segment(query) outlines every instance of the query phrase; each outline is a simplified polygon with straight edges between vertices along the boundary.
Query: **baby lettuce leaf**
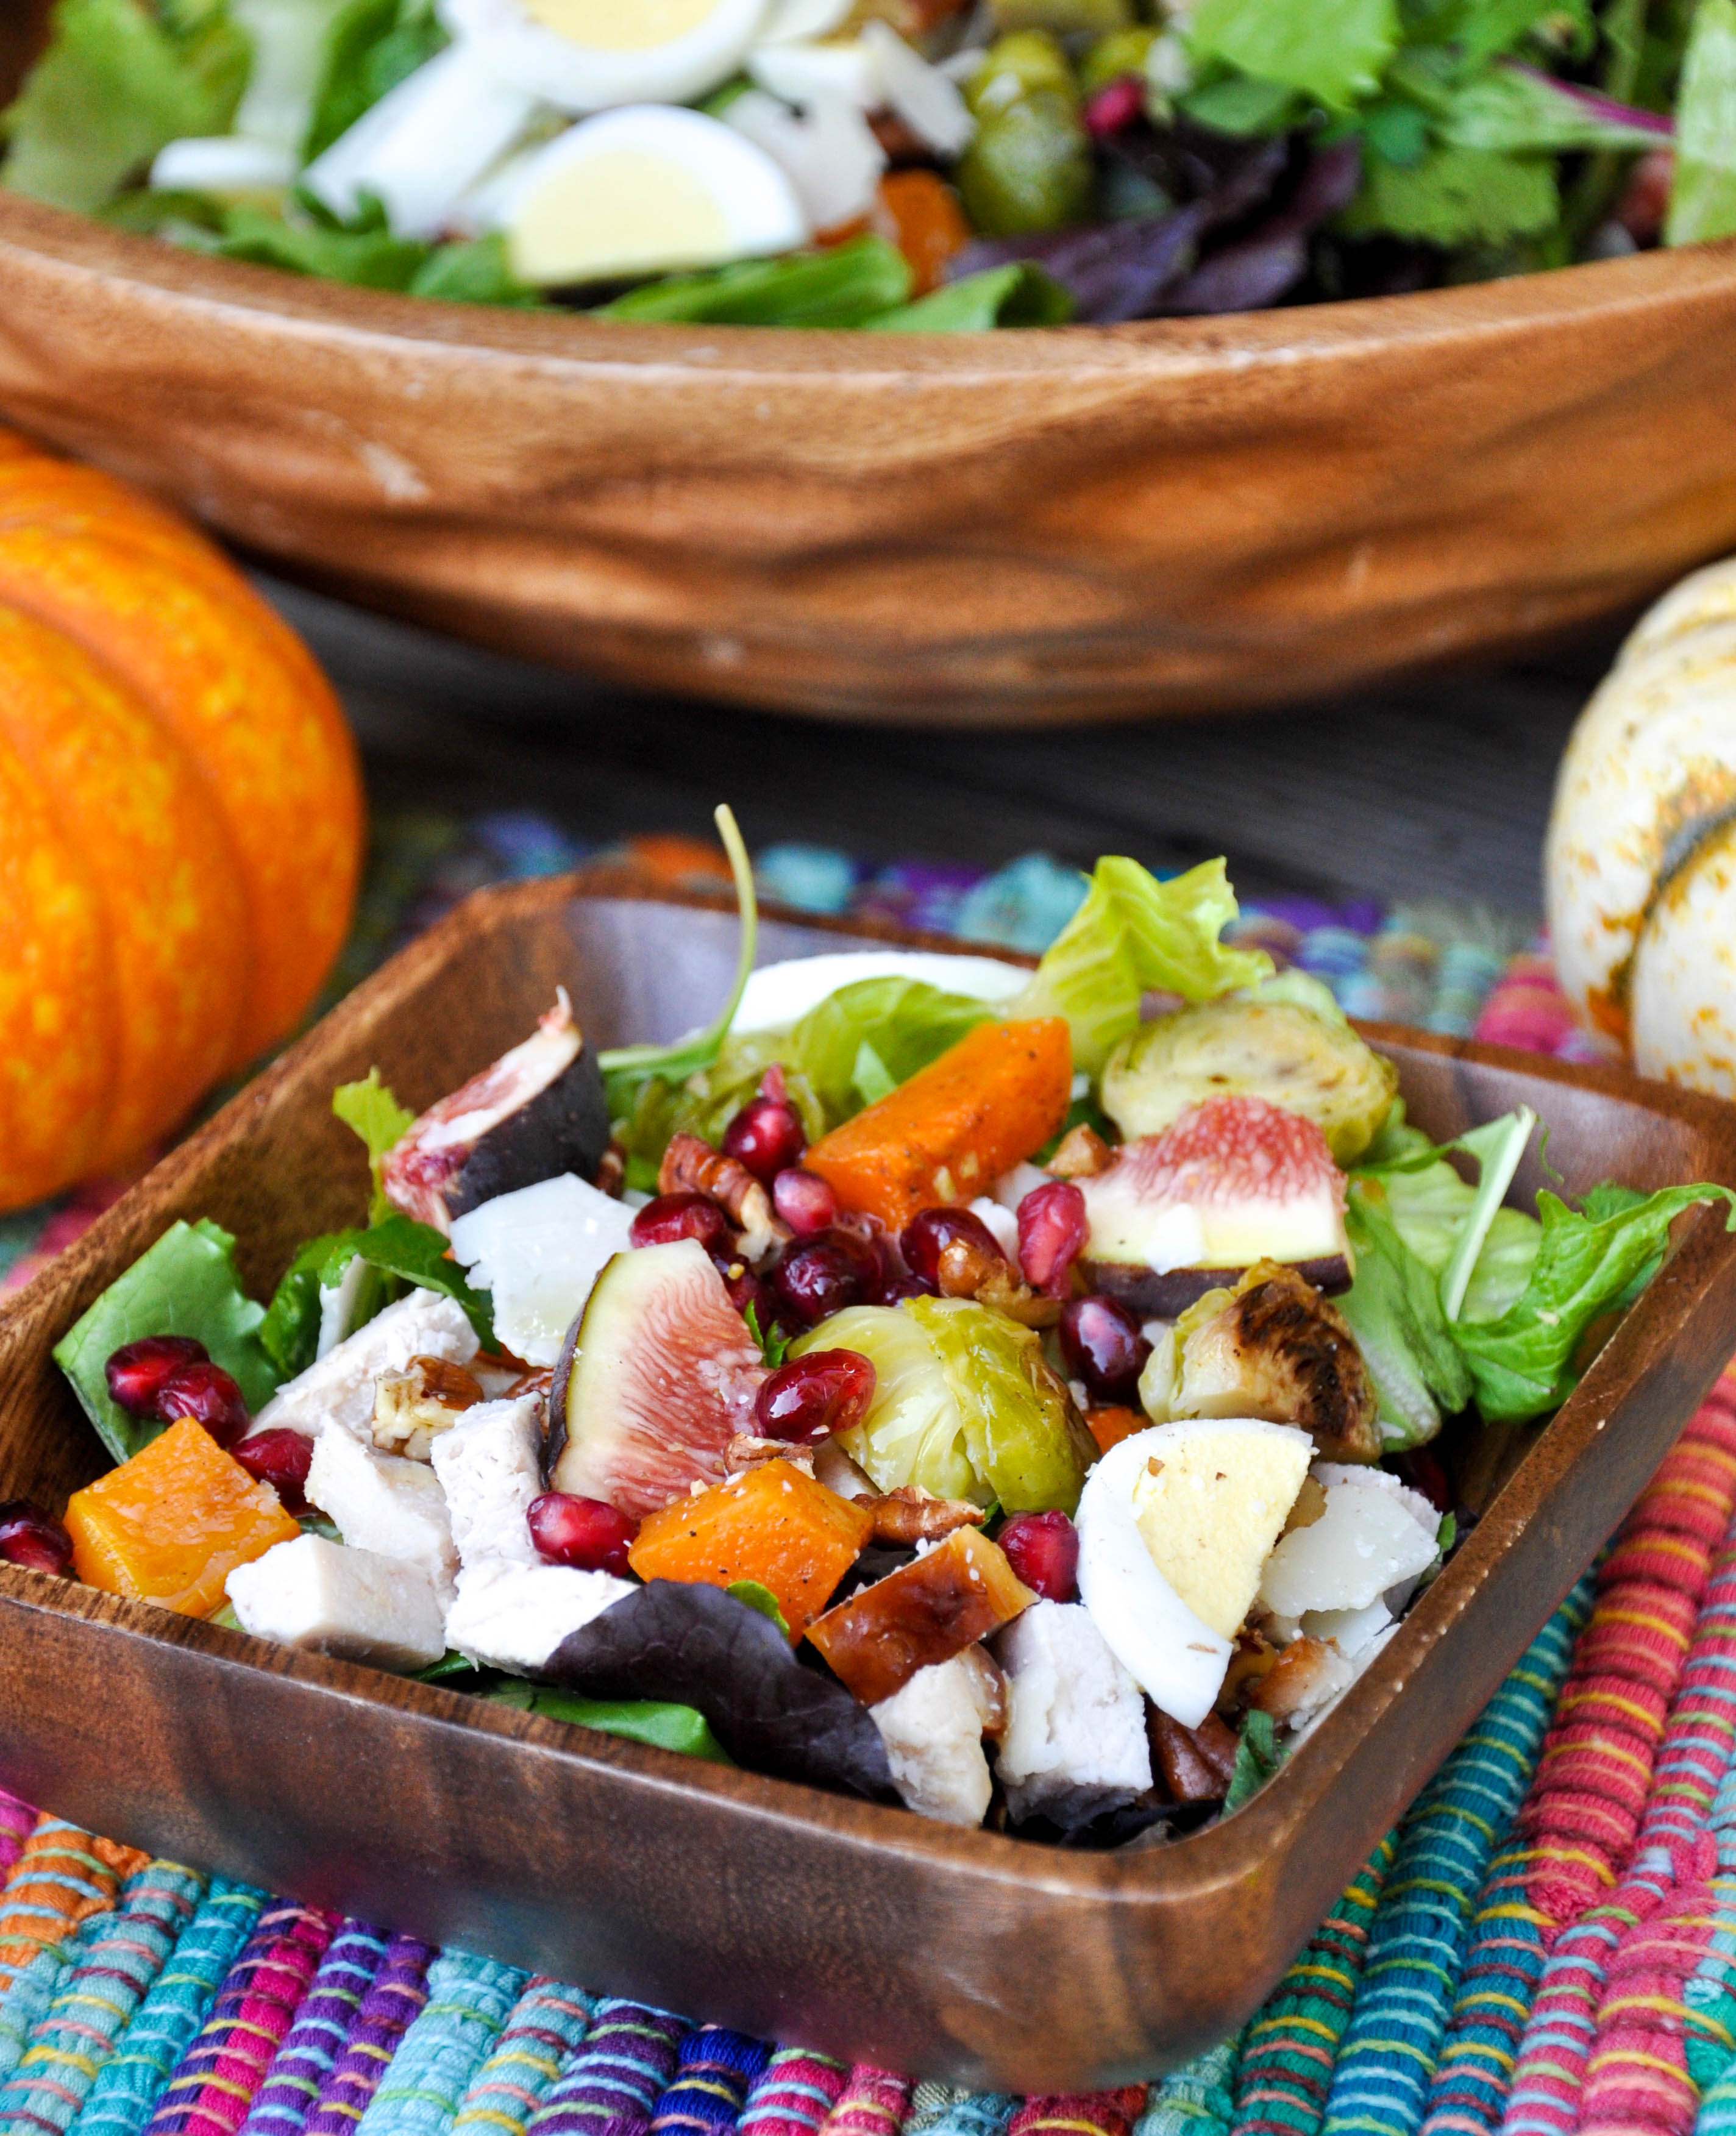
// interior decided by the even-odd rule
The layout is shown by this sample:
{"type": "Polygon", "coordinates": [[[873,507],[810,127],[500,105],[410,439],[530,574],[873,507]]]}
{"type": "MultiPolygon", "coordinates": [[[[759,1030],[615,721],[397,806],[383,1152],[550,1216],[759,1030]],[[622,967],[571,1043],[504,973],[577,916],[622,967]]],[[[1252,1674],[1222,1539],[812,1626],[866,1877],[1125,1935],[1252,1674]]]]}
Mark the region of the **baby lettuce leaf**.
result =
{"type": "Polygon", "coordinates": [[[381,1079],[376,1066],[364,1080],[338,1086],[331,1101],[333,1114],[356,1134],[366,1148],[374,1187],[370,1220],[378,1223],[391,1213],[383,1192],[382,1171],[384,1158],[415,1124],[415,1116],[400,1104],[381,1079]]]}
{"type": "Polygon", "coordinates": [[[1141,999],[1147,991],[1169,992],[1193,1004],[1266,980],[1273,968],[1265,952],[1228,948],[1220,940],[1224,928],[1237,917],[1238,905],[1221,858],[1202,863],[1181,876],[1162,882],[1133,860],[1110,856],[1098,862],[1084,902],[1042,959],[1029,984],[1005,1012],[1018,1017],[1063,1017],[1071,1027],[1074,1067],[1096,1075],[1114,1046],[1139,1022],[1141,999]]]}
{"type": "Polygon", "coordinates": [[[892,1803],[897,1801],[883,1740],[869,1712],[835,1679],[803,1665],[776,1626],[759,1611],[717,1587],[655,1580],[620,1601],[562,1643],[549,1662],[547,1673],[557,1687],[603,1701],[651,1698],[691,1706],[701,1712],[729,1756],[749,1769],[892,1803]]]}
{"type": "Polygon", "coordinates": [[[472,1288],[461,1265],[451,1258],[446,1237],[432,1227],[395,1214],[340,1243],[321,1265],[318,1279],[322,1288],[333,1288],[352,1257],[358,1256],[383,1273],[412,1288],[427,1288],[451,1298],[464,1310],[484,1347],[492,1347],[494,1337],[490,1294],[472,1288]]]}
{"type": "Polygon", "coordinates": [[[911,291],[909,268],[896,246],[872,233],[829,249],[667,277],[644,285],[596,308],[590,316],[628,321],[834,328],[860,327],[907,303],[911,291]]]}
{"type": "Polygon", "coordinates": [[[1407,167],[1375,156],[1367,162],[1363,189],[1341,216],[1339,227],[1345,235],[1360,238],[1383,233],[1446,248],[1478,244],[1494,245],[1551,231],[1559,221],[1560,202],[1554,165],[1548,158],[1443,143],[1431,148],[1417,163],[1407,167]]]}
{"type": "Polygon", "coordinates": [[[1456,1260],[1471,1264],[1463,1279],[1460,1318],[1496,1318],[1522,1290],[1541,1235],[1535,1217],[1499,1206],[1536,1121],[1527,1108],[1499,1117],[1450,1143],[1436,1147],[1395,1110],[1355,1176],[1383,1181],[1390,1217],[1404,1243],[1443,1284],[1456,1260]],[[1476,1158],[1483,1173],[1477,1186],[1470,1185],[1445,1158],[1448,1149],[1461,1149],[1476,1158]]]}
{"type": "Polygon", "coordinates": [[[1701,0],[1694,11],[1677,105],[1677,143],[1671,197],[1665,228],[1665,242],[1672,245],[1702,241],[1736,232],[1736,6],[1732,0],[1701,0]]]}
{"type": "Polygon", "coordinates": [[[429,261],[429,248],[423,242],[395,236],[378,215],[362,217],[352,226],[336,226],[293,211],[287,214],[243,203],[225,208],[221,235],[209,242],[190,235],[184,240],[223,257],[355,286],[398,292],[407,291],[429,261]]]}
{"type": "Polygon", "coordinates": [[[606,1700],[585,1697],[512,1678],[482,1694],[493,1702],[725,1765],[734,1764],[701,1712],[687,1705],[633,1698],[606,1700]]]}
{"type": "Polygon", "coordinates": [[[1331,109],[1342,110],[1376,93],[1381,73],[1399,45],[1400,25],[1396,0],[1334,0],[1334,5],[1274,3],[1274,0],[1199,0],[1189,19],[1187,38],[1196,61],[1220,60],[1242,74],[1302,91],[1331,109]]]}
{"type": "Polygon", "coordinates": [[[1021,261],[981,270],[865,323],[870,330],[900,332],[976,332],[992,328],[1064,325],[1074,317],[1074,302],[1068,289],[1035,263],[1021,261]]]}
{"type": "Polygon", "coordinates": [[[179,1221],[107,1289],[52,1351],[99,1436],[117,1462],[127,1461],[162,1432],[162,1425],[128,1415],[109,1396],[104,1366],[114,1349],[148,1336],[171,1334],[195,1337],[204,1344],[211,1359],[235,1376],[250,1410],[258,1410],[273,1395],[281,1377],[259,1337],[266,1310],[244,1294],[234,1261],[235,1238],[214,1223],[203,1220],[192,1225],[179,1221]]]}
{"type": "Polygon", "coordinates": [[[321,1274],[328,1260],[353,1252],[365,1235],[354,1230],[321,1235],[308,1242],[298,1251],[279,1282],[259,1331],[260,1342],[284,1380],[294,1377],[315,1361],[321,1322],[321,1274]]]}
{"type": "Polygon", "coordinates": [[[303,163],[313,161],[402,80],[443,49],[449,40],[436,20],[431,0],[348,0],[336,11],[327,31],[322,69],[303,153],[303,163]]]}
{"type": "Polygon", "coordinates": [[[1625,1295],[1633,1280],[1663,1250],[1673,1220],[1690,1206],[1724,1200],[1732,1209],[1728,1227],[1736,1231],[1736,1192],[1720,1186],[1702,1183],[1661,1190],[1638,1203],[1600,1216],[1576,1212],[1546,1189],[1537,1197],[1543,1235],[1537,1257],[1524,1292],[1499,1318],[1489,1322],[1456,1323],[1453,1334],[1471,1369],[1478,1407],[1488,1422],[1520,1422],[1559,1406],[1576,1382],[1570,1360],[1588,1323],[1625,1295]]]}
{"type": "Polygon", "coordinates": [[[245,87],[251,62],[250,42],[222,4],[154,10],[138,0],[59,0],[51,17],[52,40],[1,123],[11,145],[2,176],[7,187],[49,204],[86,213],[100,208],[128,182],[143,177],[158,150],[177,138],[227,131],[245,87]]]}
{"type": "Polygon", "coordinates": [[[415,274],[409,285],[410,294],[438,300],[529,308],[542,306],[541,293],[519,282],[512,269],[504,237],[497,232],[473,240],[454,241],[437,246],[415,274]]]}
{"type": "Polygon", "coordinates": [[[1246,1717],[1239,1741],[1237,1755],[1222,1811],[1225,1816],[1239,1808],[1280,1770],[1287,1754],[1278,1741],[1272,1716],[1255,1709],[1246,1717]]]}
{"type": "Polygon", "coordinates": [[[1355,1253],[1355,1279],[1350,1290],[1336,1302],[1355,1334],[1376,1394],[1384,1440],[1389,1449],[1405,1449],[1424,1444],[1440,1430],[1443,1415],[1463,1409],[1472,1397],[1471,1376],[1443,1313],[1437,1275],[1406,1244],[1394,1221],[1385,1186],[1376,1178],[1355,1179],[1346,1198],[1346,1229],[1355,1253]]]}

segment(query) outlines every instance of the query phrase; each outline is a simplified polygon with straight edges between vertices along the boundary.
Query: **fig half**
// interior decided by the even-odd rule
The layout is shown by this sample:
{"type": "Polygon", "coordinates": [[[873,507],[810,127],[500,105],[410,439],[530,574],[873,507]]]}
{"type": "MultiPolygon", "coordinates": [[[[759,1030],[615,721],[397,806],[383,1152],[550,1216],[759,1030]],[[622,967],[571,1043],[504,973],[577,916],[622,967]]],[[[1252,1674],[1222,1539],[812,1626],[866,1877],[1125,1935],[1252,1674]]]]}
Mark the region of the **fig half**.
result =
{"type": "Polygon", "coordinates": [[[387,1154],[381,1170],[385,1196],[400,1212],[449,1235],[453,1220],[484,1202],[565,1172],[594,1182],[610,1138],[608,1109],[597,1055],[584,1042],[564,988],[532,1036],[422,1114],[387,1154]]]}
{"type": "Polygon", "coordinates": [[[706,1486],[724,1481],[730,1440],[754,1430],[755,1396],[766,1376],[763,1359],[717,1270],[701,1245],[691,1239],[619,1252],[607,1263],[565,1340],[550,1386],[546,1471],[550,1489],[604,1501],[637,1522],[686,1493],[695,1482],[706,1486]]]}

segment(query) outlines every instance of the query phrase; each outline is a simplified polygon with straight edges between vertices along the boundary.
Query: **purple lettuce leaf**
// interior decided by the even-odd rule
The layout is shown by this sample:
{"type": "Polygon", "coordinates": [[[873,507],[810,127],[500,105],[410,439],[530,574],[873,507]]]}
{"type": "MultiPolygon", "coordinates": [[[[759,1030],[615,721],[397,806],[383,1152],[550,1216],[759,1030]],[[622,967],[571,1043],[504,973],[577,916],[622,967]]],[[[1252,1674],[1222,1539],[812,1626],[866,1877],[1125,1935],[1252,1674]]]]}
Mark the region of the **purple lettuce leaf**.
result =
{"type": "Polygon", "coordinates": [[[1257,310],[1275,305],[1304,278],[1309,265],[1309,240],[1316,231],[1348,206],[1360,183],[1361,163],[1360,143],[1353,138],[1312,151],[1287,203],[1245,234],[1210,255],[1167,293],[1157,308],[1159,314],[1217,314],[1257,310]]]}

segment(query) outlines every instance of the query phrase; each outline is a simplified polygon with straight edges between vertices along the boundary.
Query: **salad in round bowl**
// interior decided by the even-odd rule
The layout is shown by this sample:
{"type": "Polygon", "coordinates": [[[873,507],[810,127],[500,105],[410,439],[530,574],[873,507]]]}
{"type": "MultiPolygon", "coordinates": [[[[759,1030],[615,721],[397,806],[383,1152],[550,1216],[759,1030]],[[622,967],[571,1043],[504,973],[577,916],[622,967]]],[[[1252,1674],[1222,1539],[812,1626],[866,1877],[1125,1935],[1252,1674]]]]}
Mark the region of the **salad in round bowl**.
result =
{"type": "Polygon", "coordinates": [[[1081,911],[1034,972],[996,960],[895,950],[753,967],[751,881],[737,850],[744,911],[736,988],[715,1023],[672,1045],[594,1047],[563,995],[499,1060],[413,1118],[375,1073],[340,1086],[332,1109],[368,1148],[375,1197],[367,1222],[306,1241],[264,1303],[243,1291],[230,1235],[203,1216],[172,1223],[62,1332],[53,1354],[115,1464],[58,1505],[11,1503],[0,1521],[0,1556],[255,1636],[958,1826],[1080,1848],[1145,1848],[1238,1808],[1375,1662],[1486,1502],[1463,1483],[1515,1429],[1552,1415],[1658,1272],[1678,1217],[1736,1193],[1704,1182],[1506,1201],[1540,1123],[1523,1104],[1440,1146],[1406,1121],[1394,1066],[1346,1024],[1323,988],[1222,938],[1236,910],[1219,862],[1161,885],[1128,860],[1100,862],[1081,911]]]}
{"type": "Polygon", "coordinates": [[[354,3],[333,15],[308,0],[66,0],[52,43],[46,3],[12,26],[8,177],[0,198],[0,409],[37,434],[147,483],[289,574],[477,640],[645,685],[837,716],[1011,725],[1290,700],[1399,668],[1532,643],[1631,604],[1736,540],[1727,187],[1694,113],[1724,78],[1723,4],[1627,12],[1223,0],[1161,20],[1122,3],[909,10],[650,6],[597,12],[354,3]]]}

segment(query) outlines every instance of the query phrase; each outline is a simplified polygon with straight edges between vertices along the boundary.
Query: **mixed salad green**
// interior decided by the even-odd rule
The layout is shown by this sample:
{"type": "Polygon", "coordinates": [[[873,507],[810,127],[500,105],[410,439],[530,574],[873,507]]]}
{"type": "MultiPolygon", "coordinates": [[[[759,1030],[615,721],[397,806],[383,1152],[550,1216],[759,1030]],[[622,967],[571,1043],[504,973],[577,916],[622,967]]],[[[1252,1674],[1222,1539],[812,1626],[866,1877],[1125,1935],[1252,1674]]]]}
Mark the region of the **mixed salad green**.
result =
{"type": "Polygon", "coordinates": [[[739,973],[720,1015],[676,1042],[595,1051],[563,993],[529,1037],[419,1115],[371,1073],[332,1100],[367,1155],[353,1226],[307,1241],[264,1303],[246,1295],[229,1235],[211,1222],[176,1223],[66,1331],[55,1354],[116,1465],[65,1508],[0,1507],[0,1555],[196,1615],[651,1744],[1050,1841],[1115,1845],[1235,1808],[1378,1654],[1484,1506],[1491,1435],[1550,1415],[1661,1265],[1679,1216],[1736,1194],[1712,1184],[1512,1197],[1540,1123],[1523,1107],[1439,1146],[1407,1119],[1393,1065],[1365,1043],[1321,984],[1224,937],[1237,909],[1220,861],[1163,883],[1127,859],[1103,860],[1074,919],[1033,972],[983,957],[864,950],[759,968],[751,874],[724,811],[744,913],[739,973]]]}
{"type": "Polygon", "coordinates": [[[465,303],[574,305],[603,318],[948,331],[1234,311],[1501,276],[1736,232],[1736,0],[56,0],[51,41],[5,115],[4,183],[25,195],[219,255],[342,282],[465,303]]]}

